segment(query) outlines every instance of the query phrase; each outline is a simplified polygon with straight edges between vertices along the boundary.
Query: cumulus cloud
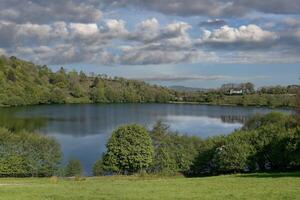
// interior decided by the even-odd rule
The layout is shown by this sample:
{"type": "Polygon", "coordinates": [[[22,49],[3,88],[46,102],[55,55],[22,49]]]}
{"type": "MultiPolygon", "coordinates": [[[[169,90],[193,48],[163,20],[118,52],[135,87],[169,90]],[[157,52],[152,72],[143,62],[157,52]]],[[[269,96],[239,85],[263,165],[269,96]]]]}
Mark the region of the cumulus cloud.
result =
{"type": "Polygon", "coordinates": [[[204,32],[203,41],[206,42],[218,42],[222,43],[243,42],[259,42],[267,40],[273,40],[277,38],[276,34],[272,32],[263,30],[258,26],[253,24],[252,24],[245,26],[241,26],[237,28],[230,27],[226,25],[220,28],[213,31],[212,32],[207,30],[204,32]]]}
{"type": "MultiPolygon", "coordinates": [[[[28,59],[38,63],[49,64],[84,63],[93,63],[109,65],[141,65],[210,62],[214,63],[225,62],[254,62],[265,59],[269,62],[274,55],[270,53],[277,52],[276,56],[285,55],[292,61],[297,60],[300,49],[300,26],[296,19],[286,19],[284,31],[274,29],[275,25],[267,27],[253,24],[236,27],[225,25],[231,16],[243,15],[248,12],[253,11],[276,13],[276,5],[267,8],[268,3],[260,1],[228,0],[167,0],[163,1],[159,0],[122,0],[116,1],[78,0],[52,1],[30,0],[19,1],[15,0],[5,1],[0,1],[0,53],[28,59]],[[209,20],[200,22],[199,26],[193,27],[182,18],[171,18],[179,20],[172,21],[166,20],[161,24],[157,18],[150,18],[134,24],[121,20],[122,14],[114,19],[108,19],[106,14],[102,19],[102,9],[119,5],[138,6],[150,10],[158,11],[166,14],[187,16],[194,15],[205,15],[209,20]],[[255,53],[261,57],[255,60],[255,53]],[[199,30],[204,30],[201,36],[199,30]],[[269,52],[264,50],[273,50],[269,52]]],[[[287,0],[281,12],[285,13],[294,0],[287,0]]],[[[297,11],[297,4],[293,6],[289,13],[297,11]]],[[[287,59],[282,59],[287,63],[287,59]]]]}
{"type": "Polygon", "coordinates": [[[86,36],[86,37],[97,34],[99,30],[98,31],[98,27],[97,24],[93,23],[88,24],[78,23],[71,23],[69,26],[69,27],[74,34],[77,34],[81,36],[86,36]]]}
{"type": "Polygon", "coordinates": [[[202,37],[199,42],[200,45],[211,45],[217,47],[229,47],[233,49],[239,50],[241,48],[246,48],[246,49],[266,47],[273,45],[274,41],[278,39],[278,35],[274,32],[264,30],[258,26],[253,24],[249,24],[251,25],[246,25],[238,27],[239,28],[231,27],[226,25],[212,31],[206,30],[205,29],[202,37]]]}

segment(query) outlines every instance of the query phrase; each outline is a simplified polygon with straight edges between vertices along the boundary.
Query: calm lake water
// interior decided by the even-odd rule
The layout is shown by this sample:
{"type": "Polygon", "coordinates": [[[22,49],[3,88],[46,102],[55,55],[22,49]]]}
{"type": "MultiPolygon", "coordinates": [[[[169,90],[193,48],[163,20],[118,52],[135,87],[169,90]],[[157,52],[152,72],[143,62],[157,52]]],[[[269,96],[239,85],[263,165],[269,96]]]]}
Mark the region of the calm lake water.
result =
{"type": "Polygon", "coordinates": [[[248,107],[215,106],[201,105],[170,104],[89,104],[85,105],[54,105],[34,106],[11,108],[0,108],[0,126],[12,127],[16,129],[20,129],[25,128],[29,130],[35,130],[39,132],[56,138],[60,142],[64,156],[64,163],[70,158],[80,159],[84,167],[85,174],[89,174],[93,164],[101,155],[105,150],[105,145],[113,130],[122,124],[137,123],[145,126],[151,128],[157,120],[161,120],[169,124],[172,130],[177,131],[182,134],[195,135],[204,138],[210,136],[229,133],[236,129],[241,127],[243,122],[250,116],[256,113],[267,113],[273,111],[285,112],[289,113],[289,110],[248,107]]]}

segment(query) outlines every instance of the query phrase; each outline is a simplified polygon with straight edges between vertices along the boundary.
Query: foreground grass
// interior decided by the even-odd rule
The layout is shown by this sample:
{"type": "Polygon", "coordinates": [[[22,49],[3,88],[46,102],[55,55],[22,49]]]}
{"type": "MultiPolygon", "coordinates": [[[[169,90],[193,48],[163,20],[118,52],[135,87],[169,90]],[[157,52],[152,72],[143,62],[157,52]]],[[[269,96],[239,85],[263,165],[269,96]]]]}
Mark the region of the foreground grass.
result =
{"type": "Polygon", "coordinates": [[[18,179],[12,178],[4,178],[0,179],[0,199],[10,200],[61,199],[140,199],[232,199],[236,199],[240,200],[245,199],[300,199],[300,173],[279,173],[273,174],[263,173],[261,174],[235,175],[231,175],[197,178],[185,178],[181,177],[171,178],[143,177],[121,177],[123,176],[88,178],[82,181],[76,181],[68,179],[61,179],[56,183],[51,182],[49,178],[22,178],[18,179]]]}

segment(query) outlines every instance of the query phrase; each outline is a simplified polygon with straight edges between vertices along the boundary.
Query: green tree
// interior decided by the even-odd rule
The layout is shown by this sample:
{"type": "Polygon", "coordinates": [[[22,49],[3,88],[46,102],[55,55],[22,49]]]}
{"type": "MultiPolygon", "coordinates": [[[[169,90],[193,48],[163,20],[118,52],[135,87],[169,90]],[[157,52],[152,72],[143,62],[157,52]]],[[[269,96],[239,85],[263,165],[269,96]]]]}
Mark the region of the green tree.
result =
{"type": "Polygon", "coordinates": [[[139,125],[134,124],[132,125],[125,125],[118,128],[112,133],[112,135],[107,144],[107,151],[104,157],[104,164],[109,171],[119,173],[125,174],[130,173],[128,174],[134,173],[145,170],[149,167],[152,162],[153,154],[153,148],[150,137],[148,133],[145,128],[139,125]]]}
{"type": "Polygon", "coordinates": [[[93,84],[95,84],[91,90],[90,96],[91,100],[95,103],[104,103],[108,101],[105,95],[105,90],[103,81],[98,78],[96,78],[93,84]]]}
{"type": "Polygon", "coordinates": [[[62,104],[66,102],[66,95],[63,89],[59,88],[60,87],[56,87],[51,91],[50,102],[58,104],[62,104]]]}
{"type": "Polygon", "coordinates": [[[103,161],[104,160],[100,159],[96,161],[93,166],[92,171],[94,176],[100,176],[105,174],[105,168],[103,162],[103,161]]]}
{"type": "Polygon", "coordinates": [[[15,82],[16,81],[16,77],[15,72],[11,69],[10,69],[7,74],[7,79],[10,81],[15,82]]]}
{"type": "Polygon", "coordinates": [[[249,159],[252,155],[254,151],[254,150],[253,146],[252,146],[240,138],[238,137],[230,137],[232,138],[228,138],[222,146],[217,147],[214,153],[213,162],[218,173],[231,173],[242,172],[246,170],[248,170],[249,163],[249,159]]]}
{"type": "Polygon", "coordinates": [[[198,151],[202,143],[201,139],[196,137],[182,136],[169,130],[168,126],[160,121],[158,121],[154,126],[150,134],[154,148],[154,159],[150,169],[153,173],[168,174],[172,175],[177,173],[190,174],[191,166],[194,161],[195,157],[198,155],[198,151]]]}
{"type": "Polygon", "coordinates": [[[65,175],[68,177],[75,176],[80,176],[82,173],[82,169],[81,162],[79,160],[75,159],[70,159],[66,167],[65,175]]]}

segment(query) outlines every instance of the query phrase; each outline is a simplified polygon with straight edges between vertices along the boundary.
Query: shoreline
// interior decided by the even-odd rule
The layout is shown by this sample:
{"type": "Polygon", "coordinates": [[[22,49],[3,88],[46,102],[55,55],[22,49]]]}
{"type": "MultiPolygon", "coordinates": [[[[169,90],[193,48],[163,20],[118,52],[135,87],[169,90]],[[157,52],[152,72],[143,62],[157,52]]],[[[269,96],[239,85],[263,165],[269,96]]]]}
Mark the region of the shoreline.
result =
{"type": "Polygon", "coordinates": [[[179,104],[194,105],[198,105],[217,106],[223,106],[242,107],[253,107],[262,108],[277,109],[288,109],[292,110],[296,108],[295,106],[276,106],[256,105],[249,105],[229,104],[222,104],[212,103],[198,102],[194,102],[174,101],[170,101],[168,102],[120,102],[116,103],[116,102],[106,103],[102,103],[82,102],[70,102],[59,104],[52,103],[46,104],[38,104],[18,105],[0,105],[0,109],[3,108],[11,108],[35,106],[57,105],[101,105],[120,104],[179,104]]]}

